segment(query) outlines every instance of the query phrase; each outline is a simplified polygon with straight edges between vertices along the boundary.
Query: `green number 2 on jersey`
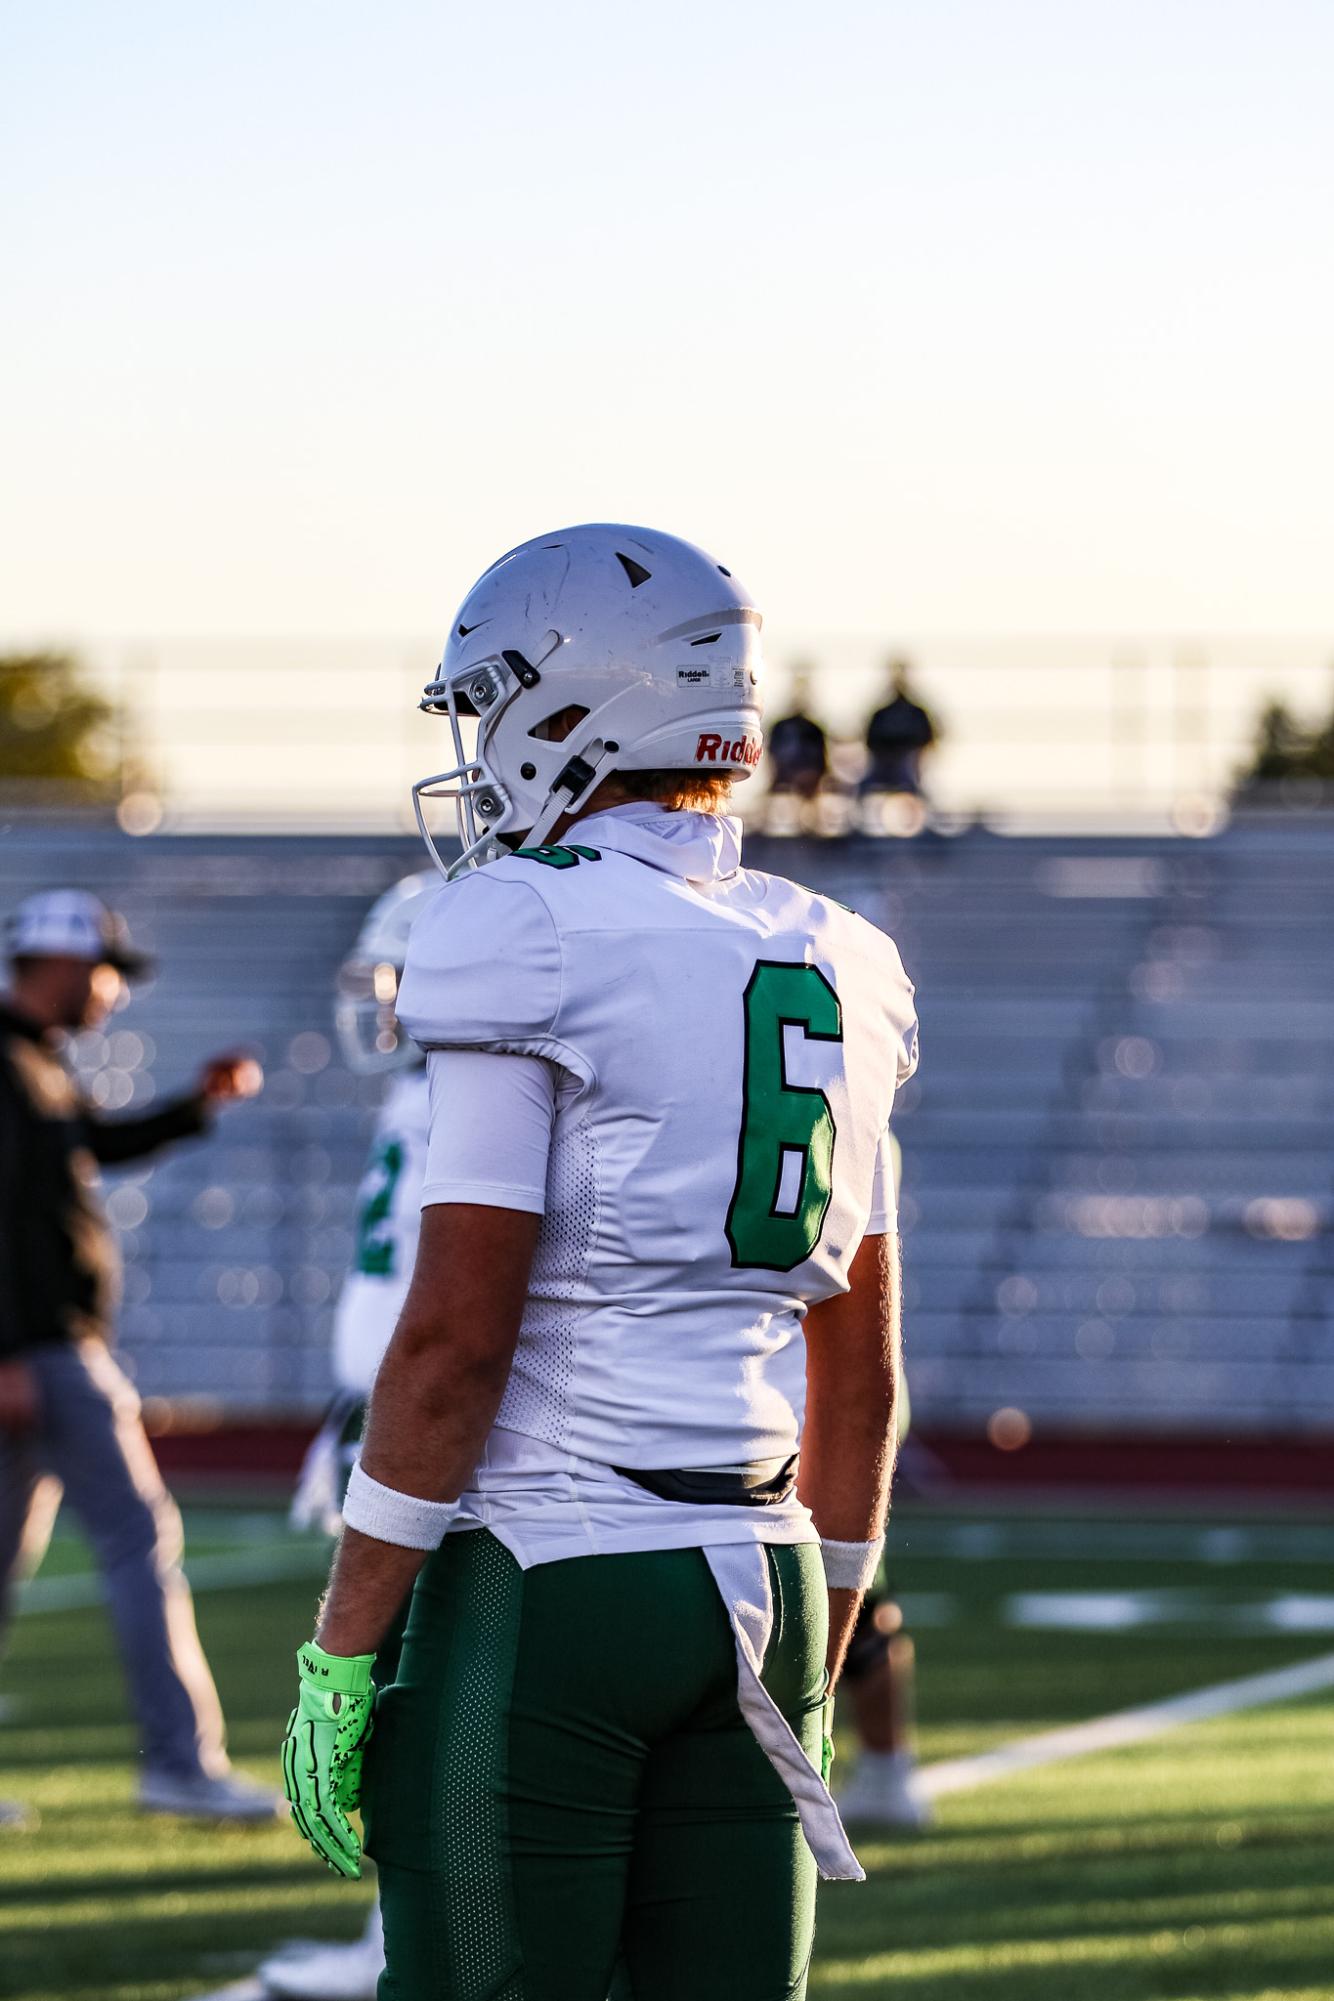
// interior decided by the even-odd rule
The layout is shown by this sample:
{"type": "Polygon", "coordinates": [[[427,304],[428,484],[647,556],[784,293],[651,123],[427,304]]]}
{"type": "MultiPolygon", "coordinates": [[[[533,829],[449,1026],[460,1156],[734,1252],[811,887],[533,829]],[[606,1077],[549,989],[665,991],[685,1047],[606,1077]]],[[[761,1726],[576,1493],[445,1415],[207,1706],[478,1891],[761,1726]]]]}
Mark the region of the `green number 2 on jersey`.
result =
{"type": "Polygon", "coordinates": [[[738,1173],[725,1227],[734,1267],[790,1271],[807,1259],[816,1247],[831,1198],[835,1124],[828,1100],[821,1089],[791,1084],[786,1077],[783,1031],[790,1025],[814,1040],[842,1041],[841,1004],[831,984],[816,967],[782,962],[759,961],[744,994],[744,1082],[738,1173]]]}
{"type": "Polygon", "coordinates": [[[393,1276],[395,1241],[390,1225],[396,1186],[404,1164],[404,1148],[398,1140],[390,1140],[376,1153],[367,1182],[367,1194],[358,1215],[355,1269],[368,1276],[385,1278],[393,1276]]]}

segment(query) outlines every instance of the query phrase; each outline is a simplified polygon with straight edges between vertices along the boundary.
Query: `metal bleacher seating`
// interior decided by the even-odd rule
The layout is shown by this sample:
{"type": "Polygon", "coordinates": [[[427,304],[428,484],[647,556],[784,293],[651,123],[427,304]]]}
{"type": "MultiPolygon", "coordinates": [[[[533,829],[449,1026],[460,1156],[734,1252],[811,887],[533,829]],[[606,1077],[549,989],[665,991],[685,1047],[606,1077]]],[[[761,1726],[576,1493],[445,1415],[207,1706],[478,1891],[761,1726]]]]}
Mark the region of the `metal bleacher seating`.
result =
{"type": "Polygon", "coordinates": [[[847,898],[895,934],[921,991],[923,1065],[901,1103],[908,1347],[915,1409],[938,1425],[974,1429],[1005,1408],[1065,1429],[1290,1435],[1328,1429],[1334,1391],[1331,1114],[1334,1110],[1334,930],[1328,919],[1334,823],[1238,824],[1214,840],[971,840],[871,857],[850,854],[841,873],[847,898]]]}
{"type": "MultiPolygon", "coordinates": [[[[1235,825],[1214,839],[929,837],[913,841],[752,841],[747,858],[832,891],[895,934],[920,993],[923,1058],[900,1103],[909,1365],[915,1412],[926,1425],[976,1432],[1005,1409],[1065,1430],[1293,1435],[1327,1428],[1334,1399],[1334,1147],[1334,928],[1328,920],[1334,823],[1314,819],[1235,825]]],[[[240,1043],[260,1050],[269,1076],[263,1099],[224,1114],[213,1137],[107,1181],[127,1263],[122,1341],[145,1395],[238,1415],[312,1413],[325,1397],[331,1304],[351,1249],[351,1213],[377,1090],[344,1070],[330,1027],[331,979],[371,897],[421,859],[415,841],[394,837],[162,836],[136,841],[100,827],[58,829],[17,820],[0,841],[0,909],[33,887],[77,881],[120,905],[160,958],[159,978],[78,1055],[92,1091],[109,1110],[140,1107],[186,1083],[205,1054],[240,1043]]]]}

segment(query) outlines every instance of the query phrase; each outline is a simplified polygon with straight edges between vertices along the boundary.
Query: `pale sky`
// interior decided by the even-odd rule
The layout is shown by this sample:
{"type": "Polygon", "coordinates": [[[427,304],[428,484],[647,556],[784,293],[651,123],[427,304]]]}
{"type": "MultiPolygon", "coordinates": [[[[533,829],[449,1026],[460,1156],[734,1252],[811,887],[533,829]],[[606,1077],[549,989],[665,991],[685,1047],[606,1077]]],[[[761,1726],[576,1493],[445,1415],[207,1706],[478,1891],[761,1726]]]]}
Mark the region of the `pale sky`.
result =
{"type": "Polygon", "coordinates": [[[780,632],[1324,632],[1334,628],[1329,492],[1334,482],[1334,9],[1327,0],[799,0],[674,0],[672,5],[227,0],[223,6],[11,0],[0,6],[0,184],[5,302],[0,377],[0,636],[439,633],[477,570],[517,539],[583,518],[647,521],[706,542],[749,583],[780,632]]]}

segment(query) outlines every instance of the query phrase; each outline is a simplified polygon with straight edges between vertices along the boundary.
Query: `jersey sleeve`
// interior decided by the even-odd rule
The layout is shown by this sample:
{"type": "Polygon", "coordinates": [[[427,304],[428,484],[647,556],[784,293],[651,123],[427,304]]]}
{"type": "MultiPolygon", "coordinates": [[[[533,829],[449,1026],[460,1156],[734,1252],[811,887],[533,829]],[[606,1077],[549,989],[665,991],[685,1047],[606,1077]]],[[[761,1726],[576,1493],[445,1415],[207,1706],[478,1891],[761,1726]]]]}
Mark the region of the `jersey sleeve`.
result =
{"type": "Polygon", "coordinates": [[[541,1213],[545,1212],[547,1165],[556,1103],[556,1074],[553,1064],[540,1058],[463,1049],[440,1049],[429,1054],[430,1132],[421,1206],[463,1203],[541,1213]]]}
{"type": "Polygon", "coordinates": [[[919,1057],[918,1023],[916,1015],[913,1011],[900,1037],[897,1073],[897,1084],[901,1085],[914,1075],[918,1067],[919,1057]]]}
{"type": "Polygon", "coordinates": [[[422,1049],[463,1048],[564,1058],[554,1038],[561,993],[561,953],[556,929],[542,896],[528,883],[492,873],[505,865],[501,862],[462,878],[431,899],[413,926],[396,1004],[397,1018],[422,1049]]]}
{"type": "Polygon", "coordinates": [[[882,1132],[876,1155],[870,1211],[865,1232],[869,1236],[897,1234],[898,1225],[898,1157],[896,1145],[888,1129],[882,1132]]]}
{"type": "MultiPolygon", "coordinates": [[[[865,982],[878,1052],[877,1068],[887,1085],[890,1064],[893,1068],[893,1091],[912,1078],[918,1066],[918,1028],[914,984],[906,972],[898,947],[892,938],[877,925],[854,912],[850,914],[855,931],[842,934],[859,963],[859,979],[865,982]]],[[[832,906],[844,912],[847,906],[832,906]]]]}
{"type": "Polygon", "coordinates": [[[918,1023],[915,1005],[915,989],[904,968],[897,946],[885,936],[882,941],[887,949],[888,963],[884,970],[882,993],[890,1030],[895,1044],[896,1088],[906,1082],[918,1068],[918,1023]]]}

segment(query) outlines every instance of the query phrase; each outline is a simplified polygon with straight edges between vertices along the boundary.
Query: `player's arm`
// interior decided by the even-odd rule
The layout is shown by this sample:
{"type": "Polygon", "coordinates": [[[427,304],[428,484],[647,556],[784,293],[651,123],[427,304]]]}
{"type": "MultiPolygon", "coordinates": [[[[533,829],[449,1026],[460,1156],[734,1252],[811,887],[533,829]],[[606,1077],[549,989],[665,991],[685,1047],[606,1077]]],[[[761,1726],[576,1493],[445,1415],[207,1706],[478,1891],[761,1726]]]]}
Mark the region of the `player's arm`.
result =
{"type": "MultiPolygon", "coordinates": [[[[471,1477],[498,1410],[513,1359],[540,1215],[464,1202],[426,1207],[411,1286],[371,1398],[361,1466],[382,1487],[435,1504],[456,1501],[471,1477]]],[[[366,1656],[376,1650],[428,1552],[382,1541],[349,1527],[342,1537],[317,1630],[318,1643],[332,1655],[366,1656]]]]}
{"type": "MultiPolygon", "coordinates": [[[[448,1511],[470,1479],[501,1401],[517,1338],[540,1216],[479,1204],[452,1203],[425,1208],[411,1289],[374,1386],[362,1461],[365,1532],[349,1525],[341,1539],[315,1640],[299,1651],[300,1694],[282,1746],[283,1781],[295,1825],[334,1872],[359,1877],[362,1845],[348,1817],[359,1803],[362,1753],[371,1724],[373,1655],[421,1567],[446,1530],[448,1511]],[[365,1494],[385,1510],[383,1520],[365,1517],[365,1494]]],[[[344,1515],[351,1513],[355,1485],[350,1485],[344,1515]]]]}
{"type": "Polygon", "coordinates": [[[360,1874],[360,1841],[348,1817],[359,1801],[361,1756],[371,1718],[373,1656],[419,1570],[447,1532],[499,1408],[513,1359],[542,1212],[555,1097],[552,1067],[536,1058],[454,1049],[432,1052],[428,1065],[433,1107],[421,1231],[410,1290],[372,1393],[365,1446],[343,1502],[344,1529],[315,1640],[298,1651],[300,1694],[283,1746],[283,1782],[298,1829],[333,1870],[354,1877],[360,1874]],[[448,1101],[448,1117],[436,1117],[438,1099],[448,1101]]]}
{"type": "Polygon", "coordinates": [[[468,1485],[496,1416],[509,1375],[527,1294],[530,1267],[546,1199],[547,1162],[556,1105],[553,1066],[534,1057],[449,1048],[428,1057],[431,1116],[420,1234],[411,1285],[371,1396],[364,1447],[343,1510],[346,1524],[316,1638],[328,1653],[359,1657],[375,1651],[429,1550],[439,1544],[448,1525],[445,1512],[468,1485]]]}
{"type": "Polygon", "coordinates": [[[255,1058],[243,1052],[232,1052],[210,1059],[201,1070],[195,1089],[146,1114],[105,1119],[88,1106],[83,1110],[83,1139],[99,1164],[111,1166],[142,1158],[173,1142],[207,1132],[213,1112],[219,1105],[256,1096],[263,1086],[263,1072],[255,1058]]]}
{"type": "MultiPolygon", "coordinates": [[[[900,1340],[899,1260],[897,1235],[877,1235],[865,1237],[849,1269],[849,1291],[812,1306],[805,1317],[807,1404],[802,1441],[799,1489],[824,1543],[871,1546],[883,1537],[897,1437],[896,1389],[900,1340]]],[[[828,1666],[831,1688],[838,1675],[863,1593],[860,1588],[830,1589],[828,1666]]]]}

